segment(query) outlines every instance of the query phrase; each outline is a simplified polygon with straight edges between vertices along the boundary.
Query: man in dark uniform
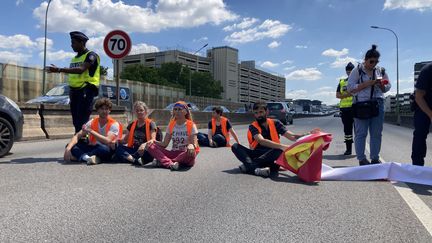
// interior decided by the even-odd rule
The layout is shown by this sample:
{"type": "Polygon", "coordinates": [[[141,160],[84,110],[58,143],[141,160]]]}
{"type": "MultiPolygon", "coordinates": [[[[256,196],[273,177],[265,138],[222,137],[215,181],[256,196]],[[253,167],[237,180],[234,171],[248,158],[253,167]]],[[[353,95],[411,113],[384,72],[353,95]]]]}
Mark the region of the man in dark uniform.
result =
{"type": "MultiPolygon", "coordinates": [[[[336,93],[336,97],[341,100],[339,105],[340,109],[342,122],[344,127],[344,141],[346,145],[346,150],[343,155],[352,155],[353,132],[353,126],[354,120],[352,110],[352,95],[347,91],[348,78],[344,78],[339,81],[336,93]]],[[[351,72],[354,68],[354,66],[350,61],[345,68],[347,76],[349,76],[351,72]]]]}
{"type": "Polygon", "coordinates": [[[85,45],[89,38],[81,32],[77,31],[70,32],[71,42],[71,47],[78,54],[71,61],[70,68],[60,68],[54,65],[49,66],[44,68],[49,72],[55,72],[59,73],[61,72],[69,74],[70,98],[70,106],[75,133],[79,132],[84,124],[88,121],[92,111],[94,97],[98,95],[98,91],[100,79],[100,58],[96,53],[88,50],[85,45]]]}
{"type": "Polygon", "coordinates": [[[417,81],[415,85],[415,97],[416,107],[414,113],[414,127],[412,147],[412,152],[411,156],[413,165],[424,166],[424,159],[426,155],[427,150],[426,141],[429,131],[431,123],[432,115],[432,62],[422,68],[417,81]]]}

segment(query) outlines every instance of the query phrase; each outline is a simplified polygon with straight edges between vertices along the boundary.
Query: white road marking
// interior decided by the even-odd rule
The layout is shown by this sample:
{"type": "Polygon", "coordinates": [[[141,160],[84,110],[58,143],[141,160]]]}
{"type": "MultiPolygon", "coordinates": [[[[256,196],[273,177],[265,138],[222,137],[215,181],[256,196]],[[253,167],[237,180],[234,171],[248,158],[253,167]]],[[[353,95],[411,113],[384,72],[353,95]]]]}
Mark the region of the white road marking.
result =
{"type": "MultiPolygon", "coordinates": [[[[396,190],[404,200],[432,237],[432,211],[416,194],[412,192],[412,190],[406,183],[400,182],[394,182],[393,180],[392,184],[396,190]]],[[[369,145],[367,141],[365,151],[369,154],[369,145]]],[[[386,162],[381,155],[379,159],[383,162],[386,162]]]]}

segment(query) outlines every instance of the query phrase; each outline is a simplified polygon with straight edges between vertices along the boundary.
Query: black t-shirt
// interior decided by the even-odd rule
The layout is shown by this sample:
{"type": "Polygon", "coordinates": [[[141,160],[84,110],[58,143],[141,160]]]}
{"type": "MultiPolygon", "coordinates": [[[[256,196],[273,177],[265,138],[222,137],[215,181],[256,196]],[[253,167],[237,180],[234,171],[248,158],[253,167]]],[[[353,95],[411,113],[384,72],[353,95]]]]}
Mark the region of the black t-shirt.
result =
{"type": "MultiPolygon", "coordinates": [[[[220,125],[218,126],[217,124],[215,134],[213,135],[219,134],[223,135],[222,130],[222,126],[220,125]]],[[[229,120],[227,120],[227,131],[229,131],[232,127],[232,126],[229,120]]],[[[208,129],[211,130],[212,128],[212,122],[211,120],[208,124],[208,129]]]]}
{"type": "Polygon", "coordinates": [[[432,107],[432,63],[429,63],[421,69],[419,76],[415,85],[415,88],[421,90],[426,91],[425,99],[429,107],[432,107]]]}
{"type": "MultiPolygon", "coordinates": [[[[280,121],[276,119],[271,119],[274,121],[276,129],[279,137],[280,137],[279,135],[282,135],[286,133],[287,131],[286,127],[280,121]]],[[[265,128],[260,125],[262,131],[261,134],[265,139],[271,140],[270,132],[269,129],[265,128]]],[[[249,131],[251,132],[252,136],[253,137],[259,133],[258,129],[253,126],[254,125],[249,125],[249,131]]],[[[257,149],[262,149],[267,147],[264,147],[259,144],[258,144],[256,148],[257,149]]]]}
{"type": "MultiPolygon", "coordinates": [[[[136,127],[135,126],[134,137],[134,142],[133,147],[136,148],[140,146],[143,143],[147,142],[146,133],[146,125],[140,126],[139,128],[138,123],[136,127]]],[[[155,131],[156,129],[156,124],[152,121],[150,124],[150,131],[155,131]]],[[[127,126],[127,130],[130,131],[132,126],[133,122],[127,126]]]]}
{"type": "MultiPolygon", "coordinates": [[[[98,55],[94,52],[92,51],[91,50],[84,61],[85,63],[89,63],[90,64],[89,71],[89,76],[93,77],[97,69],[99,63],[98,62],[98,55]]],[[[83,55],[88,52],[87,48],[84,52],[78,54],[76,57],[79,57],[83,55]]]]}

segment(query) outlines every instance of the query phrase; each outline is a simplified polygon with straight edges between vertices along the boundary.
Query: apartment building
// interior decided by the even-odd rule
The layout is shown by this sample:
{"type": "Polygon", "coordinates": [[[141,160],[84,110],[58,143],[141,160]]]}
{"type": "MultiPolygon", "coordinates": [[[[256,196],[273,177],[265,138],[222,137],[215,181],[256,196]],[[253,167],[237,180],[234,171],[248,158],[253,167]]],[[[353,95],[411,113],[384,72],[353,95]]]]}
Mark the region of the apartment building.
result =
{"type": "Polygon", "coordinates": [[[256,68],[254,61],[248,61],[239,63],[239,58],[238,49],[227,46],[209,48],[206,57],[196,55],[178,50],[172,50],[159,52],[130,55],[120,60],[119,69],[122,70],[128,65],[137,64],[141,64],[149,67],[160,68],[163,63],[174,62],[178,62],[188,67],[193,71],[206,72],[210,72],[215,80],[220,81],[223,88],[222,98],[228,101],[246,103],[254,102],[259,100],[268,101],[276,101],[285,99],[285,78],[280,76],[274,75],[256,68]]]}

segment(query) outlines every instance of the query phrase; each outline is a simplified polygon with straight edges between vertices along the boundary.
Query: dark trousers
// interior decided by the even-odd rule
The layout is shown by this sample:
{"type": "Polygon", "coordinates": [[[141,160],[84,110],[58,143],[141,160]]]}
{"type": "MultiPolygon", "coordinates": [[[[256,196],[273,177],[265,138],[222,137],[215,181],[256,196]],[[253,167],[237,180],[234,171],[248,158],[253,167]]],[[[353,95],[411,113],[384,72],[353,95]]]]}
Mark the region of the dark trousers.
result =
{"type": "Polygon", "coordinates": [[[126,158],[130,155],[135,159],[141,158],[143,163],[147,163],[152,162],[154,158],[150,155],[148,151],[145,151],[143,155],[141,156],[140,156],[138,152],[138,148],[128,147],[124,145],[119,145],[116,150],[115,153],[115,158],[116,160],[120,160],[122,162],[129,162],[126,158]]]}
{"type": "MultiPolygon", "coordinates": [[[[217,147],[225,147],[226,145],[226,138],[221,134],[214,134],[216,135],[212,136],[212,140],[217,144],[217,147]]],[[[208,135],[203,133],[199,132],[197,136],[199,145],[201,146],[205,146],[209,147],[209,140],[208,135]]]]}
{"type": "Polygon", "coordinates": [[[256,168],[270,167],[271,172],[275,172],[279,170],[279,166],[273,162],[281,155],[283,151],[279,149],[256,149],[252,150],[247,148],[242,145],[236,143],[231,146],[232,151],[237,158],[244,164],[248,173],[253,174],[256,168]]]}
{"type": "Polygon", "coordinates": [[[70,96],[70,109],[72,116],[73,124],[75,129],[75,133],[79,132],[82,128],[82,125],[86,123],[89,119],[92,112],[93,106],[93,100],[97,93],[97,87],[92,85],[88,85],[83,88],[79,89],[70,89],[69,98],[70,96]]]}
{"type": "Polygon", "coordinates": [[[113,154],[113,151],[106,145],[98,144],[94,145],[90,145],[84,142],[79,141],[77,144],[72,147],[71,152],[74,157],[79,160],[80,160],[83,155],[86,154],[89,156],[93,156],[94,155],[98,156],[101,160],[106,161],[110,161],[113,154]]]}
{"type": "Polygon", "coordinates": [[[342,108],[340,109],[341,113],[341,117],[344,128],[344,142],[352,144],[353,142],[353,128],[354,120],[353,113],[351,108],[342,108]]]}
{"type": "Polygon", "coordinates": [[[430,118],[421,110],[417,107],[414,114],[414,127],[412,147],[412,152],[411,156],[413,165],[424,166],[424,159],[426,156],[427,148],[426,141],[429,131],[431,123],[430,118]]]}

